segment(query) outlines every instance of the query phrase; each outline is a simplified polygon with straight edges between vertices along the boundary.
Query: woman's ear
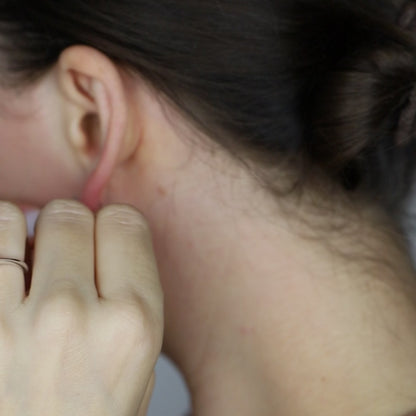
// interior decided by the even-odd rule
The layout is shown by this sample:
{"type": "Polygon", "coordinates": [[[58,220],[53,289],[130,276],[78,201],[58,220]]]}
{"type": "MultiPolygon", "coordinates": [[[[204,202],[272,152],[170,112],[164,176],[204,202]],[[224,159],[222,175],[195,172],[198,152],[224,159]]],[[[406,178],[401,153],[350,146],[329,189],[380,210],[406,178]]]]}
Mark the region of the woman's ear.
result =
{"type": "Polygon", "coordinates": [[[102,192],[124,151],[125,145],[131,148],[131,144],[125,143],[128,139],[128,106],[127,97],[121,74],[118,68],[107,56],[92,48],[85,46],[72,46],[63,51],[57,63],[58,84],[62,99],[66,128],[66,136],[70,146],[76,157],[88,174],[81,201],[94,210],[98,209],[102,192]]]}

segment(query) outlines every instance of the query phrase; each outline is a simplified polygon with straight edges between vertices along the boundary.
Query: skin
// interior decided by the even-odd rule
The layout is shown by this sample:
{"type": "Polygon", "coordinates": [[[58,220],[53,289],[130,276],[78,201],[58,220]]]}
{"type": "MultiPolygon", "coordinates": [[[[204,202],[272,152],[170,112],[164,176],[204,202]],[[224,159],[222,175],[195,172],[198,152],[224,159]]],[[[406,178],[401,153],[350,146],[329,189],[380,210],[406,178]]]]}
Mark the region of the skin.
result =
{"type": "MultiPolygon", "coordinates": [[[[96,216],[79,202],[58,200],[47,205],[42,211],[37,223],[34,264],[29,294],[25,293],[23,271],[14,265],[1,265],[0,312],[1,317],[0,336],[0,413],[13,416],[34,415],[146,415],[154,381],[153,370],[162,341],[163,319],[162,296],[148,228],[142,216],[132,207],[112,205],[100,210],[96,216]],[[96,263],[96,277],[94,270],[94,259],[96,263]],[[119,279],[113,279],[116,271],[119,279]]],[[[18,259],[24,259],[26,240],[26,218],[17,207],[3,201],[0,205],[0,250],[2,256],[18,259]]]]}
{"type": "MultiPolygon", "coordinates": [[[[54,67],[30,89],[0,91],[2,151],[0,155],[0,194],[3,199],[41,207],[54,198],[77,198],[94,211],[111,203],[129,204],[141,212],[149,225],[164,294],[165,322],[163,349],[182,369],[192,393],[194,412],[196,416],[253,415],[324,416],[328,415],[405,416],[416,409],[416,280],[408,253],[396,238],[387,218],[377,208],[366,205],[345,206],[341,195],[332,194],[333,210],[323,212],[315,225],[317,233],[326,224],[342,220],[346,223],[346,233],[323,233],[318,241],[304,239],[300,234],[311,230],[295,220],[293,213],[303,208],[297,201],[285,200],[286,209],[256,183],[248,171],[195,129],[139,77],[118,67],[100,52],[84,46],[75,46],[65,50],[54,67]],[[376,261],[369,264],[334,255],[322,241],[329,241],[340,250],[375,256],[376,261]],[[388,258],[390,269],[383,263],[388,258]]],[[[304,200],[328,200],[324,187],[306,190],[304,200]]]]}

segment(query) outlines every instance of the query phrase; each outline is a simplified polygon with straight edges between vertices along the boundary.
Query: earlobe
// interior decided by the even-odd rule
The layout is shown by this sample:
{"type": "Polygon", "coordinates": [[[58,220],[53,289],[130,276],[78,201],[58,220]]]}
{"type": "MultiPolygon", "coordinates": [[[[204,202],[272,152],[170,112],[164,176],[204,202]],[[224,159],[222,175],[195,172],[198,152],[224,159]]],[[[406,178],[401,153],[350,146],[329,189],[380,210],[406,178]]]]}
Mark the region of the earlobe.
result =
{"type": "Polygon", "coordinates": [[[128,105],[122,79],[117,67],[108,57],[95,49],[84,46],[72,46],[62,53],[58,62],[58,73],[60,87],[67,111],[67,116],[69,125],[68,138],[70,146],[87,170],[88,174],[81,201],[93,210],[97,210],[100,206],[101,194],[117,164],[125,146],[128,118],[128,105]]]}

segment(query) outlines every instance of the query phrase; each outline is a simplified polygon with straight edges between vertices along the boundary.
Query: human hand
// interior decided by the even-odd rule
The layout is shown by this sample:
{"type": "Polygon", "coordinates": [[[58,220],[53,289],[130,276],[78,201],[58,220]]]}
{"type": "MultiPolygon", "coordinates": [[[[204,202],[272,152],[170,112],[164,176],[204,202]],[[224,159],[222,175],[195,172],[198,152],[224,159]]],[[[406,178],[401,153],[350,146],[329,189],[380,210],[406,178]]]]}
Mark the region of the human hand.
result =
{"type": "MultiPolygon", "coordinates": [[[[141,416],[146,414],[153,386],[153,370],[161,347],[163,327],[162,295],[149,232],[145,221],[132,207],[117,205],[105,207],[95,217],[86,207],[74,201],[53,201],[41,211],[36,227],[34,261],[30,290],[26,296],[22,269],[12,264],[0,265],[0,414],[11,416],[96,416],[141,416]]],[[[0,203],[0,257],[23,260],[25,256],[26,230],[25,218],[19,209],[8,203],[0,203]]]]}

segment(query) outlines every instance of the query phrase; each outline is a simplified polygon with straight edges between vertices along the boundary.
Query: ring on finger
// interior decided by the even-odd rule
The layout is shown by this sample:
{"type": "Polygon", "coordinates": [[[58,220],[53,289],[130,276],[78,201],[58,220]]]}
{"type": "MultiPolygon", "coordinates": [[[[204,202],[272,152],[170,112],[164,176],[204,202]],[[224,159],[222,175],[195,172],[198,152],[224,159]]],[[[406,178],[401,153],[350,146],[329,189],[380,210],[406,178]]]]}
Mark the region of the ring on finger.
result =
{"type": "Polygon", "coordinates": [[[14,265],[20,267],[26,274],[29,270],[29,268],[26,262],[20,260],[9,258],[0,258],[0,266],[3,265],[14,265]]]}

